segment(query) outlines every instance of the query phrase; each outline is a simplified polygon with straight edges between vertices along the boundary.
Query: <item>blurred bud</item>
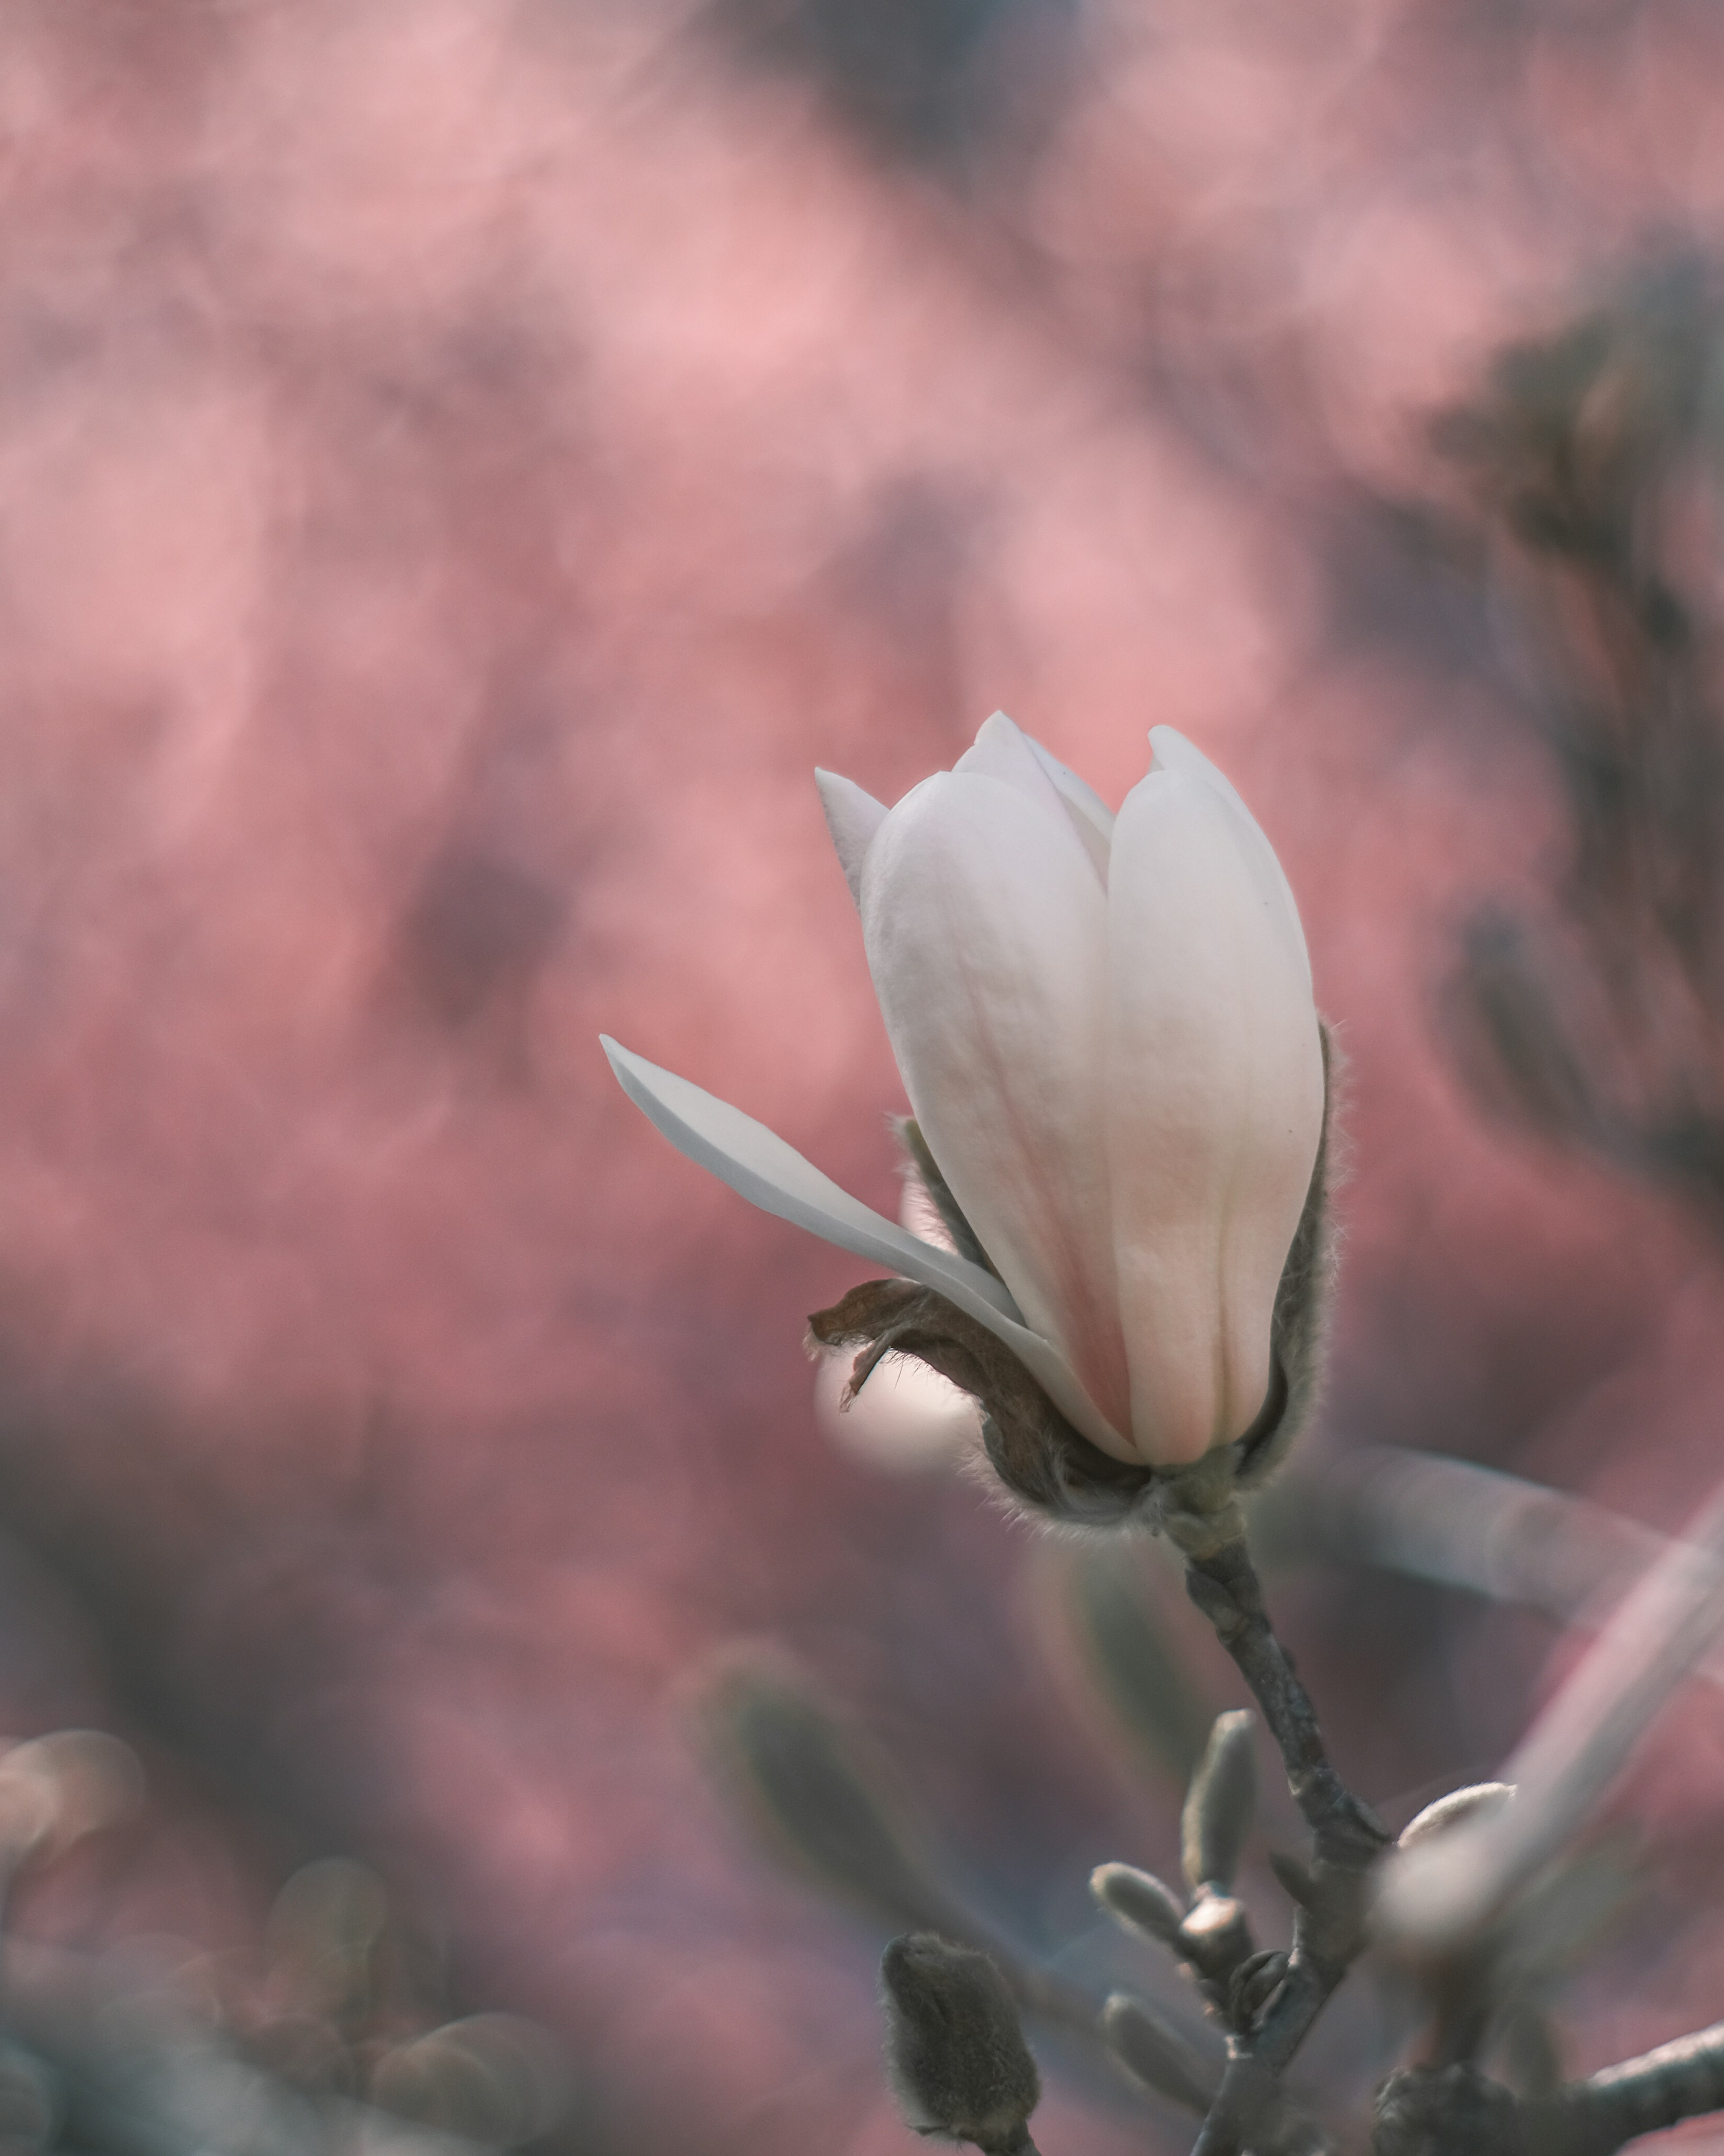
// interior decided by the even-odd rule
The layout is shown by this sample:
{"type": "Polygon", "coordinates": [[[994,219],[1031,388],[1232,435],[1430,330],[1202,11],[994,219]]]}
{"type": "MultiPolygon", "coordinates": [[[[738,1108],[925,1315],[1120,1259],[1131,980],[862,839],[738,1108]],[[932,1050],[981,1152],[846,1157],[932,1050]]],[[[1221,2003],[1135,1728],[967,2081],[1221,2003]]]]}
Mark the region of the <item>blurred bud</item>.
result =
{"type": "Polygon", "coordinates": [[[1135,2079],[1183,2107],[1201,2117],[1208,2112],[1221,2082],[1223,2061],[1202,2051],[1167,2018],[1148,2005],[1123,1994],[1115,1994],[1108,1999],[1101,2019],[1104,2035],[1111,2052],[1135,2079]]]}
{"type": "Polygon", "coordinates": [[[695,1709],[702,1746],[723,1791],[779,1856],[823,1890],[887,1922],[973,1936],[975,1929],[937,1878],[920,1831],[889,1764],[857,1729],[834,1710],[790,1658],[770,1650],[738,1649],[719,1659],[705,1677],[695,1709]]]}
{"type": "Polygon", "coordinates": [[[1158,1604],[1140,1546],[1122,1541],[1054,1551],[1049,1558],[1080,1673],[1093,1685],[1113,1724],[1144,1761],[1180,1789],[1187,1786],[1203,1752],[1211,1717],[1177,1643],[1175,1624],[1158,1604]]]}
{"type": "Polygon", "coordinates": [[[1015,1999],[1003,1976],[987,1956],[924,1932],[895,1939],[885,1952],[880,1972],[889,2079],[908,2123],[919,2133],[973,2144],[994,2156],[1008,2156],[1029,2148],[1028,2123],[1041,2094],[1038,2071],[1023,2038],[1015,1999]]]}
{"type": "Polygon", "coordinates": [[[372,1955],[387,1920],[388,1902],[381,1881],[368,1868],[349,1860],[332,1857],[305,1866],[290,1877],[280,1892],[267,1921],[265,1939],[276,1988],[309,2015],[338,2021],[362,2018],[370,2007],[372,1955]]]}
{"type": "Polygon", "coordinates": [[[1121,1863],[1108,1863],[1099,1867],[1090,1875],[1090,1891],[1100,1906],[1120,1924],[1183,1953],[1181,1929],[1186,1912],[1183,1902],[1157,1876],[1121,1863]]]}
{"type": "Polygon", "coordinates": [[[1233,1710],[1219,1716],[1213,1725],[1207,1747],[1193,1779],[1182,1819],[1182,1856],[1187,1883],[1194,1893],[1207,1887],[1230,1890],[1255,1816],[1256,1799],[1255,1747],[1255,1716],[1248,1710],[1233,1710]]]}
{"type": "Polygon", "coordinates": [[[0,1844],[14,1861],[31,1853],[59,1853],[84,1835],[117,1824],[132,1814],[143,1800],[143,1774],[135,1755],[121,1741],[97,1730],[60,1731],[13,1746],[0,1756],[0,1844]]]}
{"type": "Polygon", "coordinates": [[[557,2124],[567,2108],[571,2091],[567,2064],[550,2035],[531,2022],[503,2014],[485,2014],[449,2024],[385,2052],[372,2068],[370,2094],[382,2108],[445,2133],[493,2148],[516,2148],[537,2138],[557,2124]]]}
{"type": "Polygon", "coordinates": [[[1424,1808],[1402,1831],[1396,1846],[1405,1851],[1457,1826],[1467,1820],[1488,1816],[1511,1801],[1515,1793],[1512,1784],[1492,1782],[1470,1786],[1451,1792],[1424,1808]]]}

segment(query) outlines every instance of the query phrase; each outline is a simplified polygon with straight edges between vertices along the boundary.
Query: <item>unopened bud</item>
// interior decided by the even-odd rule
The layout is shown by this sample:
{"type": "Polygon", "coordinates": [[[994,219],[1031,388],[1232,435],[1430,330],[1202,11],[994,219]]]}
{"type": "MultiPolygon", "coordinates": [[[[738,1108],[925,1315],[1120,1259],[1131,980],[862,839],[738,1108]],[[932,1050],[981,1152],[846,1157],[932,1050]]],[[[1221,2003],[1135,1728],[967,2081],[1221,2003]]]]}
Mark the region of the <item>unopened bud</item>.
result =
{"type": "Polygon", "coordinates": [[[1207,1885],[1225,1890],[1231,1887],[1255,1811],[1256,1786],[1254,1743],[1255,1717],[1248,1710],[1236,1710],[1219,1715],[1213,1725],[1206,1750],[1193,1776],[1182,1819],[1183,1862],[1187,1882],[1194,1893],[1207,1885]]]}
{"type": "Polygon", "coordinates": [[[1198,1895],[1181,1929],[1182,1953],[1208,1978],[1224,1980],[1244,1957],[1251,1952],[1249,1923],[1244,1905],[1233,1896],[1208,1891],[1198,1895]]]}
{"type": "Polygon", "coordinates": [[[1172,1948],[1180,1948],[1185,1905],[1158,1877],[1122,1863],[1103,1864],[1091,1874],[1090,1892],[1101,1907],[1119,1923],[1172,1948]]]}
{"type": "Polygon", "coordinates": [[[1016,2001],[999,1970],[986,1955],[923,1932],[893,1940],[882,1958],[881,1980],[889,2078],[909,2125],[918,2133],[973,2144],[993,2156],[1017,2156],[1031,2148],[1027,2124],[1041,2094],[1038,2071],[1022,2035],[1016,2001]]]}
{"type": "Polygon", "coordinates": [[[1403,1850],[1411,1849],[1460,1825],[1465,1820],[1485,1816],[1501,1810],[1514,1798],[1514,1786],[1496,1781],[1465,1787],[1451,1792],[1425,1806],[1402,1831],[1397,1845],[1403,1850]]]}
{"type": "Polygon", "coordinates": [[[1124,1994],[1114,1994],[1108,2000],[1102,2016],[1103,2034],[1113,2055],[1137,2081],[1201,2118],[1208,2112],[1221,2082],[1222,2061],[1205,2054],[1155,2009],[1124,1994]]]}

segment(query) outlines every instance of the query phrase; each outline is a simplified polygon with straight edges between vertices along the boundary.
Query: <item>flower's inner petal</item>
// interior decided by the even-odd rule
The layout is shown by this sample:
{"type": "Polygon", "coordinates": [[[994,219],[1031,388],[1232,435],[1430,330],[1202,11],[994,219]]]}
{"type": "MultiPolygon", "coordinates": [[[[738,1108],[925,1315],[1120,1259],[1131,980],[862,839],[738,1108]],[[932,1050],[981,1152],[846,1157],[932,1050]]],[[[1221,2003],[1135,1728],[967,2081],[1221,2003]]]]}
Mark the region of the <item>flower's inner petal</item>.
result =
{"type": "Polygon", "coordinates": [[[814,776],[828,828],[853,897],[859,905],[862,868],[870,844],[890,811],[850,779],[817,768],[814,776]]]}
{"type": "Polygon", "coordinates": [[[1057,790],[1033,742],[1003,711],[996,711],[980,726],[972,747],[959,757],[951,775],[986,776],[1009,786],[1049,816],[1065,819],[1065,809],[1057,790]]]}
{"type": "Polygon", "coordinates": [[[1310,960],[1296,901],[1290,883],[1271,845],[1236,789],[1215,765],[1174,728],[1162,725],[1150,730],[1153,767],[1195,778],[1208,786],[1234,810],[1243,829],[1246,855],[1253,876],[1266,896],[1270,896],[1296,947],[1308,986],[1311,978],[1310,960]]]}
{"type": "Polygon", "coordinates": [[[1266,890],[1255,847],[1232,803],[1198,772],[1162,767],[1128,795],[1116,827],[1109,901],[1110,1019],[1107,1047],[1107,1132],[1120,1306],[1129,1360],[1133,1436],[1142,1455],[1161,1465],[1188,1460],[1244,1433],[1262,1406],[1270,1378],[1270,1323],[1276,1289],[1308,1188],[1322,1125],[1324,1082],[1320,1040],[1306,976],[1287,931],[1279,890],[1266,890]]]}
{"type": "Polygon", "coordinates": [[[770,1129],[702,1089],[601,1036],[601,1043],[623,1091],[677,1148],[762,1209],[805,1228],[824,1240],[938,1291],[994,1332],[1029,1370],[1070,1422],[1098,1446],[1120,1453],[1123,1441],[1089,1395],[1056,1344],[1023,1325],[1010,1293],[998,1279],[957,1254],[933,1248],[844,1192],[770,1129]]]}
{"type": "Polygon", "coordinates": [[[1105,886],[1107,875],[1109,855],[1115,819],[1100,796],[1080,776],[1055,757],[1031,736],[1023,737],[1052,782],[1105,886]]]}
{"type": "Polygon", "coordinates": [[[1105,1448],[1126,1458],[1129,1389],[1115,1301],[1102,1097],[1106,939],[1106,900],[1091,862],[1050,783],[1015,728],[989,722],[970,759],[920,786],[896,806],[870,849],[863,883],[862,917],[869,962],[894,1050],[920,1127],[964,1215],[1011,1289],[1032,1331],[1058,1344],[1112,1432],[1105,1448]],[[982,767],[997,756],[1035,774],[1029,787],[982,767]]]}

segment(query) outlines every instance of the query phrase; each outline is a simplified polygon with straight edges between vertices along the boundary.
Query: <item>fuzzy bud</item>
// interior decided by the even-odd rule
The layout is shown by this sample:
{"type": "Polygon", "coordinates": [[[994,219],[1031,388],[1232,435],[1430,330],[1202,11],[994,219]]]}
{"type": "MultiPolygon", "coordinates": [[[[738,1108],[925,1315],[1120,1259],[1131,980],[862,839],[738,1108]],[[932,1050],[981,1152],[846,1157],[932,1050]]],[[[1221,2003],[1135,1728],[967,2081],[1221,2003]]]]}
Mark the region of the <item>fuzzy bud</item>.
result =
{"type": "Polygon", "coordinates": [[[1218,2056],[1203,2052],[1156,2009],[1125,1994],[1114,1994],[1108,2000],[1102,2016],[1103,2031],[1111,2053],[1136,2080],[1200,2118],[1207,2112],[1220,2086],[1222,2062],[1218,2056]]]}
{"type": "Polygon", "coordinates": [[[1003,1975],[988,1956],[922,1932],[895,1939],[883,1955],[880,1974],[889,2079],[908,2123],[917,2133],[975,2145],[993,2156],[1018,2156],[1031,2148],[1027,2124],[1041,2094],[1038,2071],[1022,2035],[1016,2001],[1003,1975]]]}
{"type": "Polygon", "coordinates": [[[1188,1884],[1194,1894],[1207,1887],[1224,1892],[1230,1889],[1255,1813],[1256,1784],[1254,1747],[1255,1717],[1249,1710],[1234,1710],[1217,1717],[1203,1758],[1193,1778],[1182,1819],[1183,1864],[1188,1884]]]}
{"type": "Polygon", "coordinates": [[[1090,1890],[1098,1904],[1120,1925],[1183,1952],[1182,1929],[1186,1913],[1183,1903],[1159,1878],[1125,1864],[1115,1862],[1099,1866],[1090,1876],[1090,1890]]]}

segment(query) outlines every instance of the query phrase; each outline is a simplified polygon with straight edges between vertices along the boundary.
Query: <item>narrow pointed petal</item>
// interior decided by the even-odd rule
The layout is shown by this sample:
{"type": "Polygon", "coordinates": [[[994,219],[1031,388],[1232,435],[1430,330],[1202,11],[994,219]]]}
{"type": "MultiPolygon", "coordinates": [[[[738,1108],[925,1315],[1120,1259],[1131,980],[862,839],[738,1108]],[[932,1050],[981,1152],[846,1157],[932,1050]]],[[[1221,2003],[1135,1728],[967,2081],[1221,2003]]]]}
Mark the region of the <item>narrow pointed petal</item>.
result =
{"type": "Polygon", "coordinates": [[[1032,737],[1024,737],[1052,783],[1105,884],[1107,877],[1109,855],[1115,819],[1101,798],[1079,775],[1060,762],[1032,737]]]}
{"type": "Polygon", "coordinates": [[[1312,1173],[1323,1119],[1324,1077],[1316,1016],[1280,891],[1265,874],[1255,826],[1203,773],[1171,766],[1152,771],[1127,798],[1116,824],[1111,860],[1108,927],[1111,983],[1106,1114],[1120,1307],[1130,1365],[1132,1435],[1140,1455],[1157,1464],[1183,1463],[1242,1435],[1261,1408],[1270,1379],[1270,1322],[1275,1296],[1312,1173]]]}
{"type": "Polygon", "coordinates": [[[803,1227],[829,1242],[936,1291],[989,1329],[1018,1355],[1061,1411],[1091,1441],[1117,1451],[1121,1444],[1055,1345],[1024,1326],[1009,1291],[990,1274],[954,1253],[933,1248],[848,1194],[765,1126],[708,1092],[601,1035],[601,1044],[623,1089],[672,1145],[763,1210],[803,1227]]]}
{"type": "Polygon", "coordinates": [[[1151,730],[1149,738],[1152,751],[1152,766],[1193,778],[1208,786],[1234,810],[1244,829],[1251,870],[1265,895],[1273,894],[1296,947],[1308,984],[1311,978],[1308,951],[1292,890],[1277,855],[1236,789],[1213,763],[1172,726],[1159,726],[1151,730]]]}
{"type": "Polygon", "coordinates": [[[870,844],[890,812],[888,808],[849,778],[817,768],[814,776],[829,830],[851,892],[859,906],[862,869],[870,844]]]}
{"type": "Polygon", "coordinates": [[[1129,1388],[1116,1305],[1103,1111],[1107,907],[1090,860],[1022,737],[990,723],[977,749],[1021,758],[1056,808],[1050,814],[1035,793],[969,763],[928,780],[896,806],[870,850],[863,883],[862,919],[870,966],[898,1065],[921,1128],[955,1197],[1035,1333],[1058,1345],[1111,1428],[1105,1448],[1126,1459],[1129,1388]]]}

